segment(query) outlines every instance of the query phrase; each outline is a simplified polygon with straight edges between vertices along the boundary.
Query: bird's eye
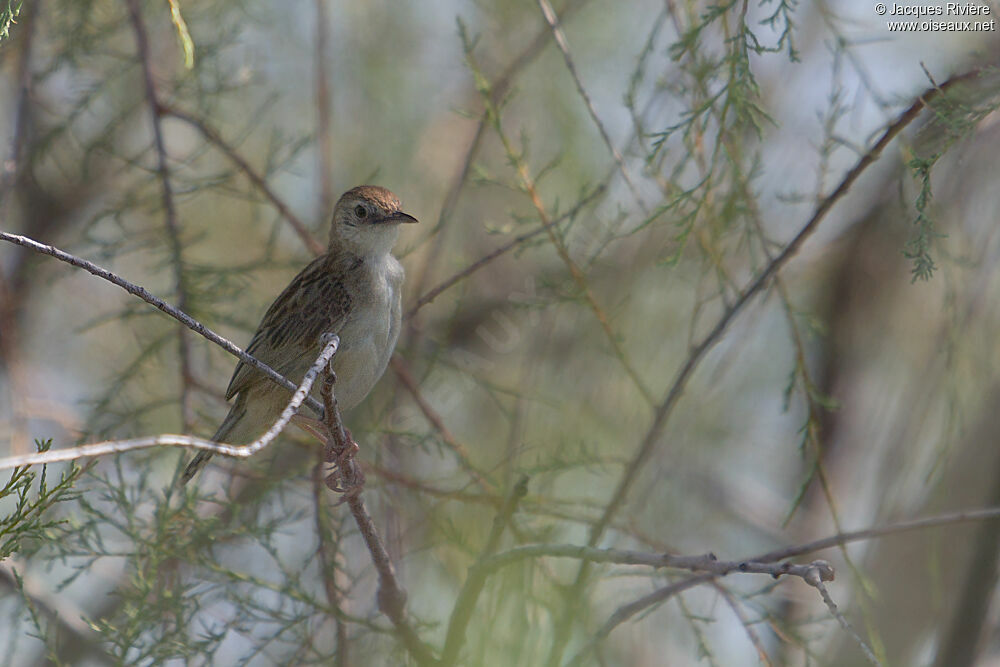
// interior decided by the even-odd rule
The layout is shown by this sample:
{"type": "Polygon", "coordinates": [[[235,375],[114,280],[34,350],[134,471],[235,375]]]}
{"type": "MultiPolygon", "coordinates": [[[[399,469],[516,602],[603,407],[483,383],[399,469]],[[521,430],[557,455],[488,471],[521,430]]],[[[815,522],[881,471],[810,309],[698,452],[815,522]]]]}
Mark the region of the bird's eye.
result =
{"type": "Polygon", "coordinates": [[[361,205],[357,205],[354,211],[357,218],[361,219],[367,217],[367,209],[361,205]]]}

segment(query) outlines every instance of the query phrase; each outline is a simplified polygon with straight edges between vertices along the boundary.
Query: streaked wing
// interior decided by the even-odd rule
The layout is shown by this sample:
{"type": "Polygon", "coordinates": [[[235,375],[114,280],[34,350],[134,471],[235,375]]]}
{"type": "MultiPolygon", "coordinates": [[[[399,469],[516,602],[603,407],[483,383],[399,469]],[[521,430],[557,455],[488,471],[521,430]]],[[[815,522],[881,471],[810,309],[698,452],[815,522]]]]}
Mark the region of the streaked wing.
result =
{"type": "MultiPolygon", "coordinates": [[[[314,359],[309,357],[319,354],[320,335],[328,332],[339,333],[351,309],[351,298],[342,280],[342,273],[330,269],[327,256],[320,256],[298,274],[267,310],[246,351],[292,381],[297,382],[314,359]]],[[[227,400],[257,382],[270,380],[254,368],[240,361],[235,370],[226,393],[227,400]]]]}

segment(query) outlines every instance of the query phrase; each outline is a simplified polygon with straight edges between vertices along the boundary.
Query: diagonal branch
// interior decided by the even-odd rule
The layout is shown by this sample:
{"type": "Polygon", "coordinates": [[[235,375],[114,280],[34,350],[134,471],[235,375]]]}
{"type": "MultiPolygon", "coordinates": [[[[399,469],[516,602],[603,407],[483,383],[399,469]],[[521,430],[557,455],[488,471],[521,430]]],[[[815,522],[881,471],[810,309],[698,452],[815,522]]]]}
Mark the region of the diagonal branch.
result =
{"type": "Polygon", "coordinates": [[[424,397],[417,382],[405,361],[398,355],[393,355],[390,361],[390,365],[425,417],[438,432],[442,440],[455,455],[460,465],[483,490],[488,493],[494,490],[493,484],[482,476],[472,463],[467,449],[451,432],[446,426],[442,417],[434,409],[424,397]]]}
{"type": "MultiPolygon", "coordinates": [[[[259,360],[250,355],[230,341],[217,334],[181,310],[152,295],[144,288],[128,281],[114,273],[93,263],[49,245],[40,243],[28,237],[0,231],[0,240],[7,241],[53,257],[69,264],[83,269],[96,276],[112,283],[140,298],[225,350],[256,369],[278,384],[293,392],[296,390],[296,385],[259,360]]],[[[315,398],[307,397],[304,403],[318,414],[323,414],[323,407],[315,398]]]]}
{"type": "Polygon", "coordinates": [[[225,141],[217,131],[193,115],[166,104],[160,104],[160,113],[173,117],[193,127],[207,140],[225,154],[288,222],[308,250],[315,255],[322,254],[326,249],[311,233],[308,228],[272,190],[261,175],[257,173],[244,157],[225,141]]]}
{"type": "Polygon", "coordinates": [[[614,353],[616,358],[647,404],[654,406],[652,394],[633,365],[619,336],[615,331],[607,314],[598,302],[584,274],[571,256],[562,238],[553,229],[552,220],[538,191],[536,183],[522,155],[515,150],[508,135],[503,128],[499,108],[492,100],[491,87],[473,55],[474,45],[463,29],[462,37],[468,65],[476,77],[487,108],[492,127],[500,140],[507,158],[520,180],[520,186],[529,197],[549,238],[560,259],[565,265],[574,283],[597,320],[614,353]]]}
{"type": "MultiPolygon", "coordinates": [[[[481,145],[486,132],[489,127],[490,111],[487,107],[480,115],[476,129],[466,151],[462,164],[455,176],[447,193],[432,234],[436,234],[436,240],[430,250],[419,274],[413,282],[416,293],[421,293],[428,280],[431,269],[438,265],[438,259],[444,244],[444,225],[450,219],[473,165],[474,159],[481,145]]],[[[507,93],[518,74],[540,55],[548,43],[548,29],[544,28],[539,31],[528,45],[510,63],[499,75],[491,87],[491,99],[494,105],[498,105],[507,93]]],[[[580,9],[591,0],[570,0],[563,9],[562,16],[566,18],[580,9]]],[[[408,313],[407,319],[416,314],[416,307],[408,313]]]]}

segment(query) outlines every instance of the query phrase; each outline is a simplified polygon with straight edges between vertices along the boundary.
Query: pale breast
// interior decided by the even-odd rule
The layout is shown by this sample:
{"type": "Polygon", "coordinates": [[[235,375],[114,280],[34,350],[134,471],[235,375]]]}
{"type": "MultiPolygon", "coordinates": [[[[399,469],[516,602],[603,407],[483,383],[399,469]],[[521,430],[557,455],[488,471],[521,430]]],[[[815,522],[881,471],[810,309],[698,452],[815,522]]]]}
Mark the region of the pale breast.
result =
{"type": "Polygon", "coordinates": [[[401,314],[401,285],[403,278],[403,267],[391,255],[387,260],[365,272],[358,286],[359,297],[353,299],[351,312],[340,333],[341,347],[334,359],[334,370],[338,376],[335,391],[340,408],[345,411],[351,409],[364,399],[384,372],[394,349],[399,334],[401,314]]]}

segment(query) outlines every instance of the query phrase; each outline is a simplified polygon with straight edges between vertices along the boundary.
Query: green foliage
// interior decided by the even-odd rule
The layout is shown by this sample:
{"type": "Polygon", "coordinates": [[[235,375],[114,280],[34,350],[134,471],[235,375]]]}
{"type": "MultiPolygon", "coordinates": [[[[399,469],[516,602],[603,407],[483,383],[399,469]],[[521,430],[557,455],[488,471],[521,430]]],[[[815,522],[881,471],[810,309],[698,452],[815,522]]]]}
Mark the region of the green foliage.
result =
{"type": "MultiPolygon", "coordinates": [[[[845,468],[874,454],[851,451],[838,475],[826,475],[829,441],[842,403],[852,420],[890,426],[891,410],[857,418],[872,393],[913,398],[890,382],[867,384],[891,355],[869,342],[858,369],[844,344],[883,312],[850,312],[852,279],[868,279],[867,251],[902,275],[898,236],[886,247],[850,240],[861,226],[842,219],[833,242],[817,233],[794,262],[775,263],[850,167],[869,155],[870,133],[894,112],[868,80],[855,46],[838,34],[828,6],[787,1],[653,3],[556,3],[565,44],[556,43],[532,2],[459,5],[457,29],[437,12],[377,12],[356,2],[327,26],[332,110],[327,137],[316,119],[316,4],[286,7],[255,0],[139,3],[151,44],[159,108],[146,97],[127,5],[54,0],[39,17],[32,67],[31,126],[25,171],[47,188],[40,202],[71,211],[49,237],[138,281],[238,344],[245,344],[266,306],[311,256],[280,205],[300,218],[322,243],[329,223],[319,195],[323,184],[346,188],[373,177],[394,189],[424,223],[405,230],[400,250],[407,272],[404,311],[431,294],[404,327],[397,361],[368,401],[348,417],[369,479],[363,495],[410,598],[407,607],[417,636],[439,654],[458,593],[487,551],[541,543],[597,544],[653,553],[707,548],[734,556],[776,548],[841,518],[839,483],[862,484],[869,476],[845,468]],[[489,529],[515,481],[527,473],[533,484],[492,546],[489,529]],[[827,73],[832,83],[799,98],[794,84],[827,73]],[[170,109],[201,119],[217,133],[221,146],[170,109]],[[318,165],[325,138],[334,152],[331,172],[318,165]],[[160,123],[167,151],[159,156],[149,131],[160,123]],[[171,190],[176,224],[165,215],[165,180],[171,190]],[[594,122],[578,88],[590,91],[599,120],[594,122]]],[[[37,469],[17,470],[0,495],[12,513],[0,523],[0,554],[25,553],[53,593],[77,601],[87,628],[67,641],[60,618],[33,597],[27,576],[4,618],[54,663],[78,657],[76,642],[112,663],[407,664],[403,636],[378,612],[378,576],[351,514],[321,482],[313,444],[291,429],[252,461],[215,460],[205,475],[183,491],[172,485],[187,455],[172,451],[132,452],[68,470],[55,486],[37,469]]],[[[158,313],[45,260],[26,265],[30,318],[48,324],[33,357],[58,358],[66,394],[86,393],[86,440],[169,432],[212,433],[227,408],[222,396],[234,360],[158,313]]],[[[474,605],[459,665],[563,664],[626,604],[679,581],[674,574],[545,557],[491,573],[474,605]]],[[[778,587],[723,578],[641,612],[595,649],[608,664],[631,664],[665,646],[679,656],[729,659],[733,630],[762,634],[761,648],[747,641],[746,661],[781,645],[776,664],[816,661],[836,624],[820,601],[811,606],[778,587]]],[[[949,202],[930,182],[955,143],[975,130],[994,100],[947,96],[935,105],[906,162],[919,187],[912,238],[904,248],[917,280],[952,268],[938,211],[949,202]]],[[[905,504],[887,501],[847,516],[854,526],[905,504]]],[[[875,491],[849,487],[852,500],[907,484],[896,477],[875,491]]],[[[30,231],[37,218],[13,206],[12,221],[30,231]]],[[[843,587],[868,591],[861,568],[843,587]]],[[[892,279],[862,289],[880,297],[892,279]]]]}
{"type": "Polygon", "coordinates": [[[908,241],[903,255],[913,261],[912,276],[913,281],[930,279],[936,267],[930,251],[935,240],[944,236],[936,231],[934,223],[928,212],[932,197],[931,186],[931,171],[936,159],[914,158],[908,165],[918,182],[920,190],[915,200],[914,205],[917,215],[913,223],[916,229],[912,238],[908,241]]]}
{"type": "Polygon", "coordinates": [[[930,106],[932,116],[916,136],[913,148],[915,156],[906,164],[917,183],[918,191],[913,203],[916,214],[913,223],[914,230],[903,251],[904,256],[913,262],[912,281],[929,280],[937,268],[931,253],[936,243],[946,236],[937,230],[931,212],[933,194],[931,182],[933,169],[938,162],[956,144],[969,137],[983,119],[1000,107],[1000,88],[995,71],[985,70],[980,76],[941,95],[930,106]]]}
{"type": "Polygon", "coordinates": [[[7,0],[6,7],[0,6],[0,41],[9,37],[9,30],[11,25],[16,23],[15,19],[18,17],[22,6],[22,0],[7,0]]]}
{"type": "MultiPolygon", "coordinates": [[[[6,483],[0,490],[0,511],[5,512],[0,519],[0,561],[24,549],[26,543],[33,543],[33,549],[52,539],[61,531],[57,530],[65,521],[51,515],[56,504],[67,503],[78,500],[79,496],[74,487],[83,469],[72,464],[67,470],[63,471],[55,484],[50,484],[47,467],[43,466],[40,473],[28,467],[14,469],[6,483]]],[[[36,441],[37,452],[47,451],[51,447],[52,441],[36,441]]]]}

